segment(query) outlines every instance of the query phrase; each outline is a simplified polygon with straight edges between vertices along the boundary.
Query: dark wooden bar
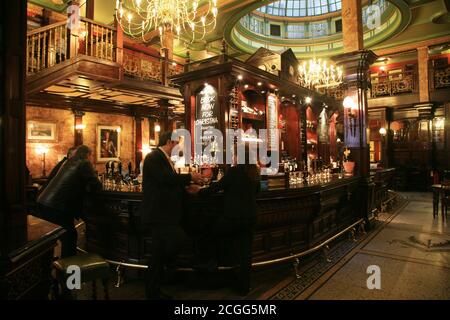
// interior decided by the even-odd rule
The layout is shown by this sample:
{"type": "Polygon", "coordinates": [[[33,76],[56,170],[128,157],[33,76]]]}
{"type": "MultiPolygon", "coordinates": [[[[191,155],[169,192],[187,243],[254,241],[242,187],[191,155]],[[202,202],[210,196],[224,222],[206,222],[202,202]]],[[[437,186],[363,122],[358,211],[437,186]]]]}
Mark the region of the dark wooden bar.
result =
{"type": "Polygon", "coordinates": [[[10,260],[7,267],[10,271],[5,274],[4,278],[0,282],[0,286],[4,286],[5,294],[2,298],[10,300],[25,299],[46,299],[49,293],[52,280],[51,275],[51,263],[54,258],[54,250],[57,241],[65,231],[62,228],[51,223],[33,216],[29,215],[27,220],[27,235],[22,244],[15,250],[10,253],[10,260]]]}
{"type": "MultiPolygon", "coordinates": [[[[361,212],[357,207],[359,177],[339,177],[335,175],[327,182],[297,187],[273,189],[259,193],[257,202],[259,210],[253,240],[253,263],[284,257],[307,249],[332,236],[362,217],[361,212]]],[[[140,215],[139,208],[142,197],[142,193],[102,191],[96,194],[91,194],[85,205],[87,217],[86,222],[86,232],[87,250],[101,254],[107,259],[115,261],[136,264],[145,264],[149,255],[151,237],[140,233],[140,215]]],[[[187,210],[184,225],[185,230],[192,235],[221,213],[222,207],[222,195],[211,196],[211,197],[190,196],[187,200],[187,210]]],[[[188,257],[192,254],[192,243],[187,243],[181,256],[188,257]]],[[[221,257],[226,260],[226,254],[221,257]]]]}

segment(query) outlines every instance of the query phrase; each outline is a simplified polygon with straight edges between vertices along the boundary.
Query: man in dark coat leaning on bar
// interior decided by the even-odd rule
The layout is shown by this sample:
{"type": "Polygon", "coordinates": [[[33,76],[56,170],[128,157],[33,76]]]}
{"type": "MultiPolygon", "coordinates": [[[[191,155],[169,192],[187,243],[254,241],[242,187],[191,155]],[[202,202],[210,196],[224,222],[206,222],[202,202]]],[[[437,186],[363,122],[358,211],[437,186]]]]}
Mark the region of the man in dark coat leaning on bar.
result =
{"type": "Polygon", "coordinates": [[[201,181],[202,177],[199,173],[183,174],[178,174],[175,169],[170,157],[173,149],[180,142],[172,140],[172,132],[163,132],[160,137],[158,148],[147,155],[144,161],[143,178],[143,190],[144,196],[141,210],[143,226],[151,232],[152,239],[151,258],[146,278],[146,295],[148,299],[153,299],[170,298],[160,292],[160,281],[163,269],[169,259],[174,258],[177,252],[177,248],[186,236],[180,225],[183,211],[183,196],[185,187],[189,185],[191,181],[197,182],[201,181]]]}
{"type": "Polygon", "coordinates": [[[77,232],[75,228],[74,219],[78,219],[83,217],[83,199],[86,191],[94,191],[101,190],[102,185],[98,178],[91,162],[92,153],[91,149],[84,145],[77,148],[74,156],[64,162],[54,177],[40,195],[37,200],[39,213],[42,218],[61,226],[66,230],[61,239],[62,246],[61,251],[61,258],[77,255],[77,232]]]}

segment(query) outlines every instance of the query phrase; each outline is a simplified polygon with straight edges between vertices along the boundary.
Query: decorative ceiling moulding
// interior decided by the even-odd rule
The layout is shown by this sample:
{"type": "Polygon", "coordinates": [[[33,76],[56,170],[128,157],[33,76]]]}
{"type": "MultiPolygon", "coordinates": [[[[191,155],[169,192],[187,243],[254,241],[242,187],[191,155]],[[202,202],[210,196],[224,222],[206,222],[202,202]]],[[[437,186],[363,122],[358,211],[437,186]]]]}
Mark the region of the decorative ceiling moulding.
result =
{"type": "MultiPolygon", "coordinates": [[[[311,43],[313,38],[292,39],[286,38],[270,37],[255,33],[242,26],[241,22],[241,18],[254,11],[258,8],[267,5],[267,1],[263,1],[258,3],[253,3],[243,9],[238,13],[232,16],[226,23],[224,34],[225,39],[232,49],[248,54],[253,54],[260,47],[265,47],[274,51],[282,51],[288,48],[292,49],[298,58],[302,59],[311,58],[312,56],[323,57],[329,57],[343,53],[342,37],[342,33],[314,38],[314,49],[311,43]]],[[[411,22],[411,11],[407,3],[403,0],[389,0],[390,6],[388,6],[382,18],[383,27],[377,34],[373,34],[369,37],[367,28],[365,28],[365,47],[371,49],[390,38],[402,32],[411,22]],[[388,22],[388,18],[392,19],[388,22]]],[[[321,16],[315,16],[317,21],[323,20],[321,16]]]]}

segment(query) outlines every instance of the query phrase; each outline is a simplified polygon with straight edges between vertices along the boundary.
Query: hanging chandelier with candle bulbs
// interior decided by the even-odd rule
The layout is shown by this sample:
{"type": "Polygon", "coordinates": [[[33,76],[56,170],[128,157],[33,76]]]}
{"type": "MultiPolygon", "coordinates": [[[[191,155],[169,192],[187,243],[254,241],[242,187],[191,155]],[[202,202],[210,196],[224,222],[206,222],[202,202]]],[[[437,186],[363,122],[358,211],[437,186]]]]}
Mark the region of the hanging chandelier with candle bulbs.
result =
{"type": "Polygon", "coordinates": [[[335,87],[342,83],[343,79],[343,72],[341,67],[335,67],[335,65],[326,60],[314,58],[308,61],[303,61],[303,63],[299,65],[298,70],[299,72],[298,77],[300,85],[307,88],[314,90],[319,90],[319,89],[335,87]]]}
{"type": "Polygon", "coordinates": [[[153,30],[158,30],[161,40],[167,32],[171,32],[180,39],[181,35],[188,42],[192,42],[203,39],[206,34],[215,28],[218,13],[217,0],[116,0],[116,17],[121,27],[127,35],[137,38],[141,38],[145,41],[151,40],[144,37],[153,30]]]}

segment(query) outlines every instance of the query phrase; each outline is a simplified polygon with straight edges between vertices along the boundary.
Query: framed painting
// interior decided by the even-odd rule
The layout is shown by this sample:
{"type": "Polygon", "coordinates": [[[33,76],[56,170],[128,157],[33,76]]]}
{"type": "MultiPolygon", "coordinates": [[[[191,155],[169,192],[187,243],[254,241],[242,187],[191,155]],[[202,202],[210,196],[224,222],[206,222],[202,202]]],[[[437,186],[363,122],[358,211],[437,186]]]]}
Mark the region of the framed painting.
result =
{"type": "Polygon", "coordinates": [[[121,148],[121,127],[119,126],[97,125],[96,140],[96,154],[97,162],[119,161],[121,148]]]}
{"type": "Polygon", "coordinates": [[[35,120],[27,121],[27,142],[57,142],[57,126],[56,122],[45,121],[35,120]]]}

